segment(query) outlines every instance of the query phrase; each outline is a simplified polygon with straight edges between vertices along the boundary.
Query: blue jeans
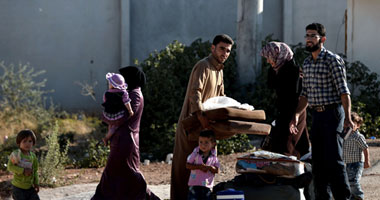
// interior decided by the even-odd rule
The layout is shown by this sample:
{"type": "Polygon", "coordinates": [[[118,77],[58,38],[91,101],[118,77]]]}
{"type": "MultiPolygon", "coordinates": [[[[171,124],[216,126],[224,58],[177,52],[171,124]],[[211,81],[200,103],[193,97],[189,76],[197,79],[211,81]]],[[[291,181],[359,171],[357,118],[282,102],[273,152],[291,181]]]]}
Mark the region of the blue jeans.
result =
{"type": "Polygon", "coordinates": [[[364,199],[364,194],[360,185],[360,181],[362,174],[364,166],[364,163],[362,162],[355,162],[353,163],[348,163],[346,164],[346,168],[350,185],[352,195],[351,199],[364,199]]]}
{"type": "Polygon", "coordinates": [[[343,147],[343,138],[340,136],[343,130],[344,118],[345,114],[342,105],[337,105],[336,107],[327,109],[322,112],[312,111],[312,118],[311,138],[312,148],[312,169],[314,184],[315,195],[317,200],[327,200],[331,199],[331,192],[335,200],[345,200],[350,198],[350,190],[345,164],[342,159],[343,147]]]}
{"type": "Polygon", "coordinates": [[[189,189],[188,196],[188,200],[212,200],[211,191],[209,188],[202,186],[190,186],[189,189]]]}

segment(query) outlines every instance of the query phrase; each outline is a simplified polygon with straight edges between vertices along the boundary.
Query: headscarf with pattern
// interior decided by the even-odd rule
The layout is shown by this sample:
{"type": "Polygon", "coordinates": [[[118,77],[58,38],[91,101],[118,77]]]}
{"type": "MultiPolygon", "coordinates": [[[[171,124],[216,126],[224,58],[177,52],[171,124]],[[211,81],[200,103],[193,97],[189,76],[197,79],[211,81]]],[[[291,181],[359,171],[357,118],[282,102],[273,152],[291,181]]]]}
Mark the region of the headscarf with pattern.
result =
{"type": "Polygon", "coordinates": [[[282,42],[269,42],[267,45],[262,48],[261,52],[261,56],[272,59],[275,62],[275,66],[273,68],[276,72],[277,73],[278,71],[285,63],[293,58],[293,54],[294,54],[288,45],[282,42]]]}

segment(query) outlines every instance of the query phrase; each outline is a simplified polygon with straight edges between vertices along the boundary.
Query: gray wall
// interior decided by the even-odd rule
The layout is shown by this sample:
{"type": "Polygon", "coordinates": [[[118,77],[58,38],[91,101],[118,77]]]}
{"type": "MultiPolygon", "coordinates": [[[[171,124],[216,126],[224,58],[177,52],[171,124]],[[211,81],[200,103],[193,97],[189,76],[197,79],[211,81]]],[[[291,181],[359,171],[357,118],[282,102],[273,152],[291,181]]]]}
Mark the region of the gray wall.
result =
{"type": "Polygon", "coordinates": [[[344,15],[347,7],[347,3],[346,0],[320,0],[316,1],[312,0],[294,0],[293,3],[293,39],[294,44],[300,42],[304,43],[305,27],[309,24],[314,22],[318,22],[324,25],[326,29],[326,38],[325,47],[330,50],[337,53],[344,53],[345,39],[344,15]]]}
{"type": "Polygon", "coordinates": [[[101,101],[101,94],[105,87],[105,73],[119,66],[120,58],[120,26],[119,1],[115,0],[111,1],[97,0],[86,1],[72,0],[35,0],[31,1],[17,0],[0,0],[0,59],[7,64],[11,63],[28,62],[37,70],[46,70],[47,89],[54,89],[53,100],[66,108],[75,109],[88,109],[97,107],[98,103],[80,94],[80,87],[73,82],[80,81],[89,83],[98,82],[96,97],[101,101]]]}
{"type": "Polygon", "coordinates": [[[216,34],[223,33],[229,34],[231,37],[236,38],[236,29],[237,7],[236,1],[226,0],[162,0],[131,0],[131,56],[132,60],[136,58],[140,61],[145,58],[154,50],[160,50],[175,40],[188,45],[196,39],[201,38],[205,41],[209,40],[211,41],[216,34]]]}
{"type": "Polygon", "coordinates": [[[47,88],[56,90],[53,94],[54,102],[69,110],[83,110],[99,112],[102,94],[106,87],[105,74],[109,71],[115,71],[121,66],[121,37],[129,37],[130,41],[130,61],[123,63],[132,64],[135,57],[141,61],[147,57],[154,49],[160,50],[175,39],[188,45],[196,39],[212,40],[215,34],[226,33],[235,38],[236,26],[236,2],[227,0],[189,0],[123,0],[124,9],[120,8],[122,0],[38,0],[30,1],[16,0],[10,1],[0,0],[0,60],[9,63],[29,62],[36,70],[46,70],[47,88]],[[96,80],[97,84],[95,88],[96,101],[81,95],[81,87],[75,84],[76,80],[92,85],[96,80]],[[121,35],[121,28],[122,24],[130,32],[128,36],[121,35]],[[129,21],[121,22],[122,15],[129,15],[129,21]]]}
{"type": "MultiPolygon", "coordinates": [[[[0,60],[8,63],[29,62],[36,70],[47,70],[47,89],[54,89],[53,97],[55,102],[62,105],[63,109],[74,110],[83,110],[99,112],[102,94],[106,87],[105,74],[109,71],[115,71],[122,65],[132,64],[134,59],[142,61],[153,51],[162,49],[174,40],[188,45],[197,38],[201,38],[205,41],[212,40],[215,35],[221,33],[226,33],[236,39],[237,1],[225,0],[77,0],[0,0],[0,60]],[[73,82],[77,81],[92,84],[96,81],[95,93],[97,101],[81,95],[81,88],[73,82]]],[[[328,34],[327,48],[334,51],[343,52],[344,46],[344,25],[341,29],[346,0],[321,0],[317,2],[312,0],[304,0],[286,1],[286,9],[291,6],[291,10],[284,11],[285,2],[281,0],[265,0],[263,16],[263,36],[274,33],[273,38],[283,40],[285,30],[293,30],[286,36],[291,36],[292,44],[303,41],[304,29],[305,25],[311,22],[318,21],[326,25],[328,34]],[[283,27],[284,23],[291,24],[291,28],[283,27]]]]}
{"type": "Polygon", "coordinates": [[[348,4],[348,29],[350,34],[348,34],[348,48],[347,53],[348,61],[353,62],[359,60],[367,66],[371,71],[371,72],[375,72],[380,75],[379,58],[379,53],[380,43],[378,39],[377,39],[380,32],[380,11],[379,13],[380,5],[380,1],[366,0],[357,1],[351,0],[347,0],[348,4]]]}
{"type": "Polygon", "coordinates": [[[282,34],[283,26],[283,0],[264,0],[263,22],[263,30],[262,35],[263,39],[267,36],[271,34],[273,34],[272,39],[278,39],[283,40],[283,32],[282,34]]]}

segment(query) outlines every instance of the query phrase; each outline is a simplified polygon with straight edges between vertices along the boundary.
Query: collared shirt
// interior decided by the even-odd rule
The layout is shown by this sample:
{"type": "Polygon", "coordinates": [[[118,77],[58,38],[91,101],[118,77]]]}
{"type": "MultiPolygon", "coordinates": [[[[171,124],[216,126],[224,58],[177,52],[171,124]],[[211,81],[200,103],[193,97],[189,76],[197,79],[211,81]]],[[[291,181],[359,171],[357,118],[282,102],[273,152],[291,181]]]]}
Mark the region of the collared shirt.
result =
{"type": "Polygon", "coordinates": [[[327,50],[323,47],[316,60],[313,60],[312,56],[307,57],[304,62],[303,67],[304,76],[303,81],[303,86],[301,96],[306,97],[310,106],[325,105],[336,103],[341,103],[341,94],[350,94],[348,87],[347,88],[346,72],[343,59],[339,56],[327,50]]]}
{"type": "MultiPolygon", "coordinates": [[[[202,171],[197,169],[198,170],[191,170],[188,183],[189,186],[203,186],[212,189],[214,182],[214,178],[215,174],[209,171],[205,172],[202,171]]],[[[200,150],[198,145],[193,151],[187,158],[187,163],[192,164],[196,164],[198,165],[203,164],[202,154],[200,154],[200,150]]],[[[206,163],[204,163],[205,165],[210,166],[214,166],[218,168],[221,167],[217,158],[215,149],[212,149],[206,163]]]]}
{"type": "Polygon", "coordinates": [[[343,148],[343,159],[345,163],[364,162],[364,155],[363,150],[368,148],[368,146],[363,135],[358,132],[360,131],[355,131],[344,141],[343,148]]]}

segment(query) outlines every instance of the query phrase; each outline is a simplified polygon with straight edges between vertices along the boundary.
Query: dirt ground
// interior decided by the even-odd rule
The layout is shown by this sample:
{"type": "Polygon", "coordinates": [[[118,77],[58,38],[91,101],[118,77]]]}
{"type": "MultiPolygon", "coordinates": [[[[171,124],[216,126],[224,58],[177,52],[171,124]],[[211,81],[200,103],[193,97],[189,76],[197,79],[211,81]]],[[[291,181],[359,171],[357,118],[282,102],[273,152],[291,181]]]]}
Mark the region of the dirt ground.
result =
{"type": "MultiPolygon", "coordinates": [[[[103,168],[92,168],[88,169],[66,169],[62,178],[60,181],[61,186],[78,184],[95,183],[99,181],[103,170],[103,168]]],[[[141,170],[146,179],[148,185],[166,185],[170,184],[170,177],[171,165],[161,162],[155,162],[148,165],[141,165],[141,170]]],[[[218,156],[221,164],[220,173],[215,176],[215,183],[226,181],[231,179],[237,175],[235,171],[236,158],[248,153],[235,153],[237,154],[223,155],[218,156]]],[[[380,172],[369,169],[364,171],[363,178],[365,181],[361,183],[367,199],[377,199],[380,195],[380,190],[377,189],[380,178],[380,172]]],[[[0,199],[3,199],[9,196],[10,188],[10,182],[12,175],[5,171],[0,171],[0,199]]],[[[368,140],[370,147],[370,153],[371,163],[373,166],[380,161],[380,140],[368,140]]]]}

